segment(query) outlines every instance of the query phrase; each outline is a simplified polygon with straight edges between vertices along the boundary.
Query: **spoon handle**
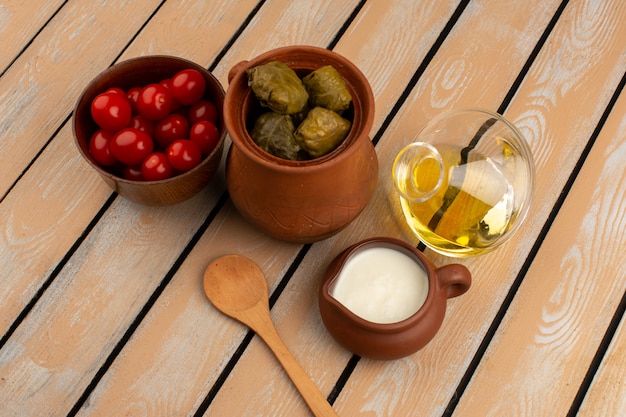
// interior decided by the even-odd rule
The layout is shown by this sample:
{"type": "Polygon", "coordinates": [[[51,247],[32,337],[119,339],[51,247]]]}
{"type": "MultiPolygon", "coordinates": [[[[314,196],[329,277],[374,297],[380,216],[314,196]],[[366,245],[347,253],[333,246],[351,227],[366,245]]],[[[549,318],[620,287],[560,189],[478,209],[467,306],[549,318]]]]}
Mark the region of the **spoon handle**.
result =
{"type": "Polygon", "coordinates": [[[323,395],[296,360],[286,346],[272,325],[265,323],[259,325],[255,330],[258,335],[262,338],[279,361],[290,378],[313,413],[317,417],[339,417],[323,395]]]}

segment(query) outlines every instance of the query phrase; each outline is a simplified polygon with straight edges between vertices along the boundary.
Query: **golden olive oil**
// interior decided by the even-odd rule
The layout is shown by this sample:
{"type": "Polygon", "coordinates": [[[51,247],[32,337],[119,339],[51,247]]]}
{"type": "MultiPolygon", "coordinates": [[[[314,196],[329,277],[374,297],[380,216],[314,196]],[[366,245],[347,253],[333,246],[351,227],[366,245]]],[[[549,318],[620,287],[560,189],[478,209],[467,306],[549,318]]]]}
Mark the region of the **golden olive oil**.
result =
{"type": "Polygon", "coordinates": [[[410,174],[403,181],[412,182],[403,186],[426,190],[436,188],[432,194],[423,201],[409,201],[401,196],[401,203],[405,218],[412,229],[425,244],[434,250],[444,254],[459,256],[472,256],[489,251],[492,244],[511,227],[514,219],[513,188],[506,178],[497,163],[472,150],[463,162],[462,148],[445,145],[435,146],[440,155],[441,161],[430,158],[423,159],[411,166],[410,174]]]}

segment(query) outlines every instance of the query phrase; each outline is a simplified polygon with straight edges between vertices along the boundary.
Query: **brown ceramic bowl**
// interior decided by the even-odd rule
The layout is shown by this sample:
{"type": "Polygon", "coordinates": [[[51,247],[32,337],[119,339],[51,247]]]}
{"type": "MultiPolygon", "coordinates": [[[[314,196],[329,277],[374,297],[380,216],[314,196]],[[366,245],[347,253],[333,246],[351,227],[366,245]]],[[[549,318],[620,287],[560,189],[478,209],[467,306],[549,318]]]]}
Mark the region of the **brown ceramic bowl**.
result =
{"type": "Polygon", "coordinates": [[[338,232],[358,216],[372,196],[378,178],[378,164],[377,157],[369,136],[374,117],[374,98],[368,81],[358,68],[344,57],[330,50],[309,46],[290,46],[269,51],[249,61],[244,61],[234,66],[229,75],[229,86],[225,97],[224,122],[232,141],[226,164],[226,180],[231,200],[241,215],[268,235],[282,240],[305,243],[321,240],[338,232]],[[325,65],[333,65],[346,83],[352,97],[352,108],[345,117],[351,119],[353,125],[347,136],[338,148],[326,155],[306,161],[292,161],[276,157],[262,150],[251,137],[248,130],[261,110],[248,82],[245,70],[275,60],[284,62],[301,76],[325,65]]]}
{"type": "MultiPolygon", "coordinates": [[[[339,254],[330,264],[325,273],[319,289],[318,298],[319,310],[324,324],[335,340],[345,348],[358,355],[380,360],[397,359],[413,353],[425,346],[436,334],[444,319],[448,299],[462,295],[468,290],[471,284],[471,275],[465,266],[458,264],[450,264],[436,268],[424,254],[406,242],[391,237],[377,237],[364,240],[349,247],[339,254]],[[334,297],[333,289],[350,259],[357,259],[356,255],[370,256],[367,249],[386,248],[407,256],[422,270],[421,279],[428,279],[424,297],[418,304],[417,311],[404,319],[392,322],[376,322],[363,318],[363,314],[357,314],[334,297]]],[[[396,300],[386,300],[387,304],[396,300]]],[[[382,291],[379,285],[376,290],[382,291]]],[[[357,279],[363,279],[360,274],[357,279]]]]}
{"type": "Polygon", "coordinates": [[[195,195],[209,183],[218,167],[222,156],[226,131],[221,120],[217,121],[221,139],[215,149],[197,166],[191,170],[168,179],[157,181],[134,181],[125,179],[105,169],[95,162],[88,151],[88,144],[91,137],[98,129],[90,114],[90,106],[93,99],[99,94],[112,87],[117,87],[127,90],[133,87],[156,83],[171,77],[181,70],[191,68],[198,70],[204,75],[206,82],[205,98],[216,104],[218,115],[222,115],[225,92],[219,81],[205,68],[185,59],[171,56],[145,56],[127,60],[116,64],[101,73],[89,83],[80,96],[75,106],[72,120],[75,142],[81,154],[92,167],[112,189],[124,197],[145,205],[168,205],[178,203],[195,195]]]}

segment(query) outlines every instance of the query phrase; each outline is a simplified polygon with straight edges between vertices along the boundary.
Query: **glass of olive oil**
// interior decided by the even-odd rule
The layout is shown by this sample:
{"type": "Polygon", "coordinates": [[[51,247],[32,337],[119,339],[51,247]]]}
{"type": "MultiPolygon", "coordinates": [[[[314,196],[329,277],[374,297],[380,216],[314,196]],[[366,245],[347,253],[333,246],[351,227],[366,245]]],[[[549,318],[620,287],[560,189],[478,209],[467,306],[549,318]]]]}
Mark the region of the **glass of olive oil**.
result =
{"type": "Polygon", "coordinates": [[[519,130],[499,114],[481,109],[463,109],[445,113],[431,120],[418,134],[414,142],[403,148],[396,157],[392,170],[393,182],[399,194],[403,213],[411,229],[425,245],[444,255],[466,257],[489,252],[507,240],[519,227],[527,213],[534,187],[534,162],[528,145],[519,130]]]}

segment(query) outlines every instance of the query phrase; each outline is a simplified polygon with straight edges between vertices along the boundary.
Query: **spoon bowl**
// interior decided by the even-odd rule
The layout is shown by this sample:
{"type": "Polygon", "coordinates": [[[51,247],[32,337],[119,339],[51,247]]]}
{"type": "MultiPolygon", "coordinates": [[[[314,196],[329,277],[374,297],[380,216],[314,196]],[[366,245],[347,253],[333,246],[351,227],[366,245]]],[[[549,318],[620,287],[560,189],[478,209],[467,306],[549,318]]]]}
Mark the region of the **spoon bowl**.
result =
{"type": "Polygon", "coordinates": [[[268,289],[265,277],[262,271],[252,260],[240,255],[227,255],[214,260],[206,269],[203,282],[205,294],[214,306],[220,311],[246,325],[256,332],[265,342],[277,358],[313,413],[317,417],[338,417],[323,395],[310,379],[281,340],[271,320],[269,305],[268,289]]]}
{"type": "MultiPolygon", "coordinates": [[[[268,298],[268,287],[263,273],[258,266],[247,258],[235,255],[218,258],[207,268],[204,278],[204,292],[214,306],[223,313],[240,321],[240,315],[244,312],[254,308],[268,298]]],[[[269,311],[269,300],[267,302],[269,311]]]]}

